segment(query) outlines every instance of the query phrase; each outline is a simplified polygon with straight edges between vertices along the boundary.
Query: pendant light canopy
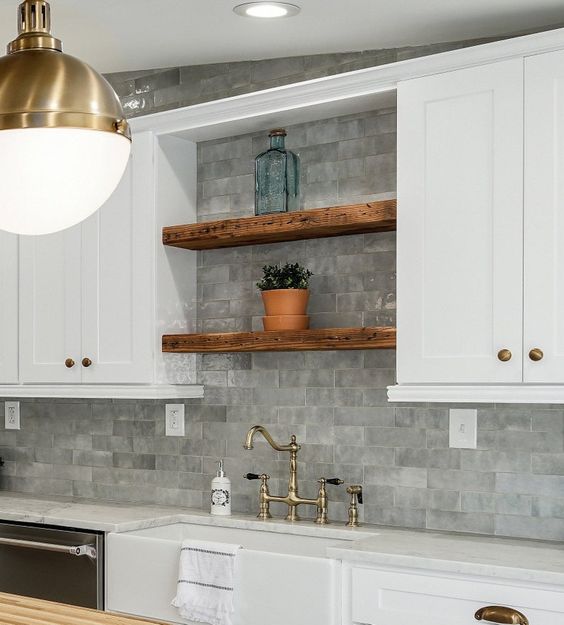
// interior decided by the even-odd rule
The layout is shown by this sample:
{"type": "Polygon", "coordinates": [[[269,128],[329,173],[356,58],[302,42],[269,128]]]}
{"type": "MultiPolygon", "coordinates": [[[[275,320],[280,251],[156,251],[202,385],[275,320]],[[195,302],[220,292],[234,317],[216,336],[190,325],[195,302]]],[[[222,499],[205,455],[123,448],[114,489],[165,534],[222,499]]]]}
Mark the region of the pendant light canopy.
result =
{"type": "Polygon", "coordinates": [[[19,36],[8,45],[8,54],[0,59],[0,229],[19,234],[37,235],[59,231],[81,222],[97,210],[111,195],[124,173],[130,154],[130,131],[117,96],[108,82],[88,65],[73,57],[62,53],[62,43],[50,34],[50,4],[43,0],[25,0],[19,7],[19,36]]]}

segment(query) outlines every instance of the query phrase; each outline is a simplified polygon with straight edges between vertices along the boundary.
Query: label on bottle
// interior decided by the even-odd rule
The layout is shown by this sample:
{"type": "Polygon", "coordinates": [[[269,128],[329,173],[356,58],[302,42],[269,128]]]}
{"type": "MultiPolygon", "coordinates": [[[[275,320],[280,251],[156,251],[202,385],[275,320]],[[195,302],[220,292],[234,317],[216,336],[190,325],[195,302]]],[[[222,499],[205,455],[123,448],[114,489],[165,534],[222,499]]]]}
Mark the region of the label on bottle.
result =
{"type": "Polygon", "coordinates": [[[229,505],[230,501],[230,494],[229,490],[218,488],[220,489],[212,489],[211,494],[211,502],[212,506],[221,506],[225,507],[229,505]]]}

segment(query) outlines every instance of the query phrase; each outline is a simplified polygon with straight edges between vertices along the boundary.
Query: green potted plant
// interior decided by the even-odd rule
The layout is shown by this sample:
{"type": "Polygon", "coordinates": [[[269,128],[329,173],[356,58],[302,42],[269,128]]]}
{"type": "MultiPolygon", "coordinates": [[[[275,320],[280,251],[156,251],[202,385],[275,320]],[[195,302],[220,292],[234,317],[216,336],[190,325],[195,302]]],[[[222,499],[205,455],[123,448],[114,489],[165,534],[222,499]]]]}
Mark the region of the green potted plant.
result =
{"type": "Polygon", "coordinates": [[[309,318],[306,313],[309,296],[309,278],[314,274],[297,263],[288,263],[282,266],[276,265],[268,265],[263,267],[263,279],[257,283],[257,288],[261,291],[265,312],[263,323],[265,331],[282,330],[294,330],[307,329],[309,325],[309,318]]]}

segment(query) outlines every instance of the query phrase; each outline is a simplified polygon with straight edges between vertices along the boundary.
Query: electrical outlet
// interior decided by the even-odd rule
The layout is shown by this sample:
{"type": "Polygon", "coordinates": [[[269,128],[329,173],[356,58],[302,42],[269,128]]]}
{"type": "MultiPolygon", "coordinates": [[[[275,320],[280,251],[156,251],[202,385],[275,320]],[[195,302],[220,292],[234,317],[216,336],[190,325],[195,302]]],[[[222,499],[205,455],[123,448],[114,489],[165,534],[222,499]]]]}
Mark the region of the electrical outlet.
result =
{"type": "Polygon", "coordinates": [[[165,409],[165,414],[166,436],[185,436],[185,404],[166,404],[165,409]]]}
{"type": "Polygon", "coordinates": [[[20,430],[20,402],[5,402],[5,429],[10,430],[20,430]]]}
{"type": "Polygon", "coordinates": [[[449,426],[449,447],[454,448],[477,449],[477,409],[450,409],[449,414],[450,423],[449,426]]]}

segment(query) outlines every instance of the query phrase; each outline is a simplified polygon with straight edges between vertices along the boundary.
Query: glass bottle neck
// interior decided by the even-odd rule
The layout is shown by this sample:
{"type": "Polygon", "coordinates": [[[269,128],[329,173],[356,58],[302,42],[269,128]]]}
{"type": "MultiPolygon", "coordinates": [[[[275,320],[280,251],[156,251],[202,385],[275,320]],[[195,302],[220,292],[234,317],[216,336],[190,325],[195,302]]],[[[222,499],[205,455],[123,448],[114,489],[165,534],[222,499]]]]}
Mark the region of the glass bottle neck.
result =
{"type": "Polygon", "coordinates": [[[270,148],[273,149],[284,149],[285,147],[285,136],[281,135],[270,136],[270,148]]]}

